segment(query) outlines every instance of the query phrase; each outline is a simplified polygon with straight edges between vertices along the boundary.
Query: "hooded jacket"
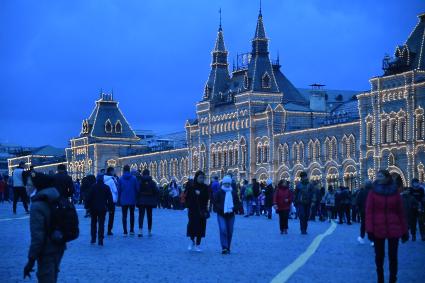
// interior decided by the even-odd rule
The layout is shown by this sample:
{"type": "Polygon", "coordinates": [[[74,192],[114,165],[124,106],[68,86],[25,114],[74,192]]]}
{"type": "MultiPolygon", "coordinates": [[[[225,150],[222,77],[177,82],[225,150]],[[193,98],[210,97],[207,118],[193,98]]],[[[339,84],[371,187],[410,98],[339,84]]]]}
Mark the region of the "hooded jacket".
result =
{"type": "Polygon", "coordinates": [[[156,184],[153,180],[151,176],[142,176],[138,194],[137,199],[137,205],[141,205],[153,207],[156,207],[158,203],[158,199],[159,191],[156,184]]]}
{"type": "Polygon", "coordinates": [[[46,188],[37,192],[32,199],[32,203],[30,211],[30,226],[31,242],[28,254],[28,257],[36,260],[43,256],[63,253],[66,248],[66,244],[61,244],[53,243],[50,238],[51,216],[51,205],[60,199],[60,194],[56,188],[50,187],[51,188],[46,188]]]}
{"type": "Polygon", "coordinates": [[[392,238],[399,238],[406,234],[408,230],[404,215],[402,200],[395,186],[391,184],[379,184],[375,182],[373,190],[369,192],[366,204],[366,231],[374,235],[374,237],[379,239],[392,238]]]}
{"type": "Polygon", "coordinates": [[[118,191],[115,177],[114,176],[104,175],[103,180],[104,184],[109,187],[110,191],[111,191],[112,197],[114,203],[117,203],[118,199],[118,191]]]}
{"type": "Polygon", "coordinates": [[[124,206],[129,205],[136,205],[136,200],[138,189],[138,184],[135,176],[134,176],[129,172],[124,172],[123,176],[120,177],[119,182],[119,187],[118,191],[119,195],[119,199],[120,205],[124,206]]]}
{"type": "Polygon", "coordinates": [[[277,211],[281,211],[288,210],[291,208],[291,204],[293,200],[293,195],[292,193],[287,186],[279,186],[274,195],[273,200],[274,205],[277,205],[277,211]]]}
{"type": "Polygon", "coordinates": [[[104,213],[108,210],[111,210],[113,206],[113,200],[111,191],[109,187],[104,184],[102,179],[95,183],[91,188],[87,196],[86,203],[86,208],[90,209],[91,212],[104,213]]]}

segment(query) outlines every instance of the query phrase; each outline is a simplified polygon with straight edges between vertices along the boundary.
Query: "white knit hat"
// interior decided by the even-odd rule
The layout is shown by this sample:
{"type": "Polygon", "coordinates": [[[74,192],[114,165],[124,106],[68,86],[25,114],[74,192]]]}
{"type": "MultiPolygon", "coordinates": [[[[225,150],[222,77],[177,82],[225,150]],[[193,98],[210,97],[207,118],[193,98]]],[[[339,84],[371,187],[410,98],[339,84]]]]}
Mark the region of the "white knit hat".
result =
{"type": "Polygon", "coordinates": [[[222,183],[227,183],[231,184],[232,182],[232,178],[228,175],[224,176],[224,178],[222,179],[222,183]]]}

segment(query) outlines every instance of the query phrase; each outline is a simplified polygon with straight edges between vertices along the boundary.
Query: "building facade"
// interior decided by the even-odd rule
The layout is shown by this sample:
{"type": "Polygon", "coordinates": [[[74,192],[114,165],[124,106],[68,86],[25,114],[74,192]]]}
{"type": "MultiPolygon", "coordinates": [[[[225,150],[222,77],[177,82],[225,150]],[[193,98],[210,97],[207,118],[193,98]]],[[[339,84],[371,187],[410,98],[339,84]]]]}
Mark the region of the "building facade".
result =
{"type": "Polygon", "coordinates": [[[83,121],[81,135],[71,140],[70,147],[66,149],[67,166],[75,179],[90,173],[94,174],[107,166],[121,167],[128,164],[134,169],[149,169],[157,183],[167,183],[173,178],[183,183],[198,170],[203,170],[208,177],[232,173],[239,179],[286,179],[292,182],[298,182],[300,172],[306,171],[311,178],[325,185],[344,185],[355,189],[367,178],[374,179],[379,168],[388,168],[392,173],[399,174],[406,186],[415,176],[424,181],[425,149],[424,141],[425,131],[424,117],[425,75],[424,48],[425,34],[425,14],[420,15],[418,23],[404,45],[396,48],[395,58],[384,58],[384,75],[370,79],[371,90],[349,98],[343,98],[337,103],[330,103],[327,91],[323,90],[321,85],[314,84],[308,96],[302,94],[282,72],[279,60],[270,59],[268,43],[262,15],[260,11],[251,45],[251,52],[239,55],[233,69],[229,73],[228,54],[225,45],[223,28],[220,24],[212,54],[211,68],[201,99],[196,105],[196,118],[185,123],[186,139],[185,146],[152,152],[141,141],[123,115],[112,95],[102,94],[89,118],[83,121]]]}

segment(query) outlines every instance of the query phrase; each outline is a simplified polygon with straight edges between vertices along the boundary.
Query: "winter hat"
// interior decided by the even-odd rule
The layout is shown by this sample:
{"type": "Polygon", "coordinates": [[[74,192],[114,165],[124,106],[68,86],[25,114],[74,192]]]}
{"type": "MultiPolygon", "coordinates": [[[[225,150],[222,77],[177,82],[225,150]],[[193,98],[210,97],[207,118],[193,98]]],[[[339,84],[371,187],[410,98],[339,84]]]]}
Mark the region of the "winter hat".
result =
{"type": "Polygon", "coordinates": [[[271,178],[267,179],[267,183],[266,181],[267,186],[272,185],[272,179],[271,178]]]}
{"type": "Polygon", "coordinates": [[[149,176],[150,175],[150,171],[148,169],[144,169],[142,173],[143,176],[149,176]]]}
{"type": "Polygon", "coordinates": [[[222,180],[222,184],[226,183],[231,184],[232,184],[232,178],[228,175],[226,175],[222,180]]]}

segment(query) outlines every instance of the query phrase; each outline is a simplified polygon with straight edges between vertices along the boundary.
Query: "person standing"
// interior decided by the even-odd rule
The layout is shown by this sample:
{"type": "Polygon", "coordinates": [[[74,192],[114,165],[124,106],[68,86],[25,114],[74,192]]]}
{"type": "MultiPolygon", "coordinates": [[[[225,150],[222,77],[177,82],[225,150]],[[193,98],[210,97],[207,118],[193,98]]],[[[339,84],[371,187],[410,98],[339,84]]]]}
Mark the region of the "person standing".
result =
{"type": "Polygon", "coordinates": [[[127,223],[127,219],[128,211],[130,211],[130,235],[134,235],[134,215],[136,202],[136,198],[138,190],[138,186],[137,182],[136,177],[131,174],[129,165],[125,165],[123,169],[123,176],[121,176],[119,180],[118,193],[119,204],[122,206],[122,221],[124,236],[128,236],[127,223]]]}
{"type": "Polygon", "coordinates": [[[366,234],[365,233],[365,221],[366,205],[366,201],[369,193],[373,186],[372,182],[370,180],[366,180],[364,187],[361,188],[357,194],[356,201],[356,206],[357,206],[360,217],[360,224],[361,222],[360,229],[360,235],[357,239],[360,244],[364,244],[365,243],[364,239],[366,234]]]}
{"type": "Polygon", "coordinates": [[[398,260],[398,247],[400,237],[403,243],[408,240],[408,230],[403,211],[402,199],[387,170],[380,170],[377,175],[376,180],[373,185],[373,189],[368,194],[366,205],[366,229],[369,239],[374,240],[375,255],[375,259],[378,283],[384,283],[384,270],[385,242],[388,241],[389,266],[390,272],[390,278],[389,283],[397,282],[398,260]]]}
{"type": "Polygon", "coordinates": [[[267,182],[267,186],[266,186],[264,191],[265,197],[265,210],[267,214],[267,218],[270,219],[272,219],[272,215],[273,199],[274,189],[272,179],[268,179],[267,182]]]}
{"type": "Polygon", "coordinates": [[[112,194],[109,187],[104,184],[104,179],[102,175],[99,175],[97,179],[97,183],[93,185],[89,192],[87,197],[87,201],[86,206],[90,209],[91,215],[91,242],[92,244],[96,243],[96,236],[98,239],[98,245],[103,246],[105,221],[106,211],[110,211],[114,205],[113,201],[112,194]]]}
{"type": "Polygon", "coordinates": [[[158,202],[158,198],[159,192],[157,185],[153,180],[148,169],[145,169],[142,173],[141,181],[139,185],[139,190],[137,200],[137,205],[139,212],[139,231],[138,236],[141,237],[143,236],[143,225],[145,213],[147,214],[148,228],[148,237],[152,236],[152,221],[153,223],[152,214],[153,209],[157,206],[158,202]]]}
{"type": "Polygon", "coordinates": [[[25,185],[24,170],[25,163],[24,162],[20,162],[17,168],[13,170],[12,176],[13,186],[13,214],[16,214],[17,204],[19,198],[22,202],[26,213],[29,213],[27,201],[27,197],[25,185]]]}
{"type": "Polygon", "coordinates": [[[412,183],[411,195],[414,197],[411,213],[411,221],[410,226],[412,238],[412,241],[416,241],[416,237],[417,225],[418,225],[422,241],[425,241],[425,222],[424,224],[425,218],[425,209],[424,207],[425,203],[424,194],[424,190],[420,183],[418,179],[414,178],[411,183],[412,183]]]}
{"type": "Polygon", "coordinates": [[[310,222],[311,221],[315,221],[316,219],[317,214],[320,202],[320,185],[318,181],[313,181],[311,182],[312,190],[312,202],[311,209],[309,217],[310,222]]]}
{"type": "Polygon", "coordinates": [[[313,190],[312,186],[309,182],[307,175],[307,173],[303,171],[300,174],[301,181],[296,185],[295,194],[295,198],[297,209],[298,214],[300,219],[300,226],[301,234],[305,235],[307,234],[308,220],[310,213],[310,209],[312,204],[312,200],[313,190]]]}
{"type": "Polygon", "coordinates": [[[253,215],[254,214],[253,205],[253,188],[252,184],[248,184],[248,180],[244,180],[244,188],[245,186],[243,197],[244,195],[244,199],[246,206],[246,213],[245,217],[248,217],[253,215]]]}
{"type": "Polygon", "coordinates": [[[281,180],[279,183],[276,191],[273,198],[274,207],[279,215],[279,225],[281,234],[288,234],[288,220],[289,214],[293,199],[293,196],[289,189],[289,182],[285,180],[281,180]]]}
{"type": "Polygon", "coordinates": [[[65,198],[71,201],[74,195],[74,184],[72,180],[71,176],[68,175],[65,164],[59,164],[57,167],[57,172],[53,177],[54,181],[54,185],[58,190],[61,196],[61,197],[65,198]]]}
{"type": "Polygon", "coordinates": [[[113,230],[114,221],[116,205],[118,201],[118,181],[116,177],[115,176],[115,171],[113,167],[108,167],[104,176],[100,175],[101,176],[103,176],[103,180],[105,185],[108,186],[111,192],[113,202],[109,210],[108,217],[108,230],[107,234],[108,236],[112,236],[113,234],[112,230],[113,230]]]}
{"type": "Polygon", "coordinates": [[[220,241],[222,249],[222,254],[230,254],[231,249],[231,245],[234,227],[236,209],[238,205],[238,198],[237,193],[232,187],[232,178],[226,174],[222,181],[221,188],[214,195],[214,206],[217,217],[219,229],[220,237],[220,241]]]}
{"type": "Polygon", "coordinates": [[[168,188],[170,199],[172,203],[173,209],[174,210],[178,210],[180,206],[179,204],[180,200],[180,190],[175,179],[173,177],[173,179],[169,185],[168,188]]]}
{"type": "Polygon", "coordinates": [[[74,203],[80,203],[81,196],[81,192],[80,179],[79,181],[78,177],[74,183],[74,203]]]}
{"type": "Polygon", "coordinates": [[[327,215],[329,223],[334,219],[336,218],[335,199],[335,192],[332,185],[331,184],[328,188],[328,190],[324,196],[327,213],[327,215]]]}
{"type": "Polygon", "coordinates": [[[89,193],[91,188],[96,182],[96,177],[93,175],[91,174],[84,177],[81,182],[81,186],[80,191],[81,189],[82,200],[84,204],[86,211],[85,218],[90,217],[89,208],[85,205],[87,200],[88,193],[89,193]]]}
{"type": "Polygon", "coordinates": [[[251,215],[254,215],[254,211],[256,216],[260,216],[260,206],[259,197],[261,193],[260,183],[254,178],[253,180],[252,178],[252,191],[253,195],[252,208],[253,210],[251,215]]]}
{"type": "Polygon", "coordinates": [[[60,194],[57,189],[53,186],[54,180],[49,176],[39,173],[32,173],[31,178],[33,185],[36,189],[36,193],[32,198],[32,202],[30,214],[30,226],[31,242],[28,254],[28,261],[24,268],[24,278],[29,277],[37,261],[37,276],[38,282],[57,282],[60,263],[66,248],[66,244],[54,242],[50,236],[53,216],[51,206],[61,198],[60,194]]]}
{"type": "Polygon", "coordinates": [[[205,174],[201,171],[197,171],[193,181],[188,181],[186,189],[186,206],[188,209],[188,214],[187,235],[191,241],[188,250],[191,251],[201,252],[200,243],[201,245],[201,239],[205,237],[207,220],[209,217],[208,206],[209,196],[208,189],[204,182],[205,182],[205,174]]]}

